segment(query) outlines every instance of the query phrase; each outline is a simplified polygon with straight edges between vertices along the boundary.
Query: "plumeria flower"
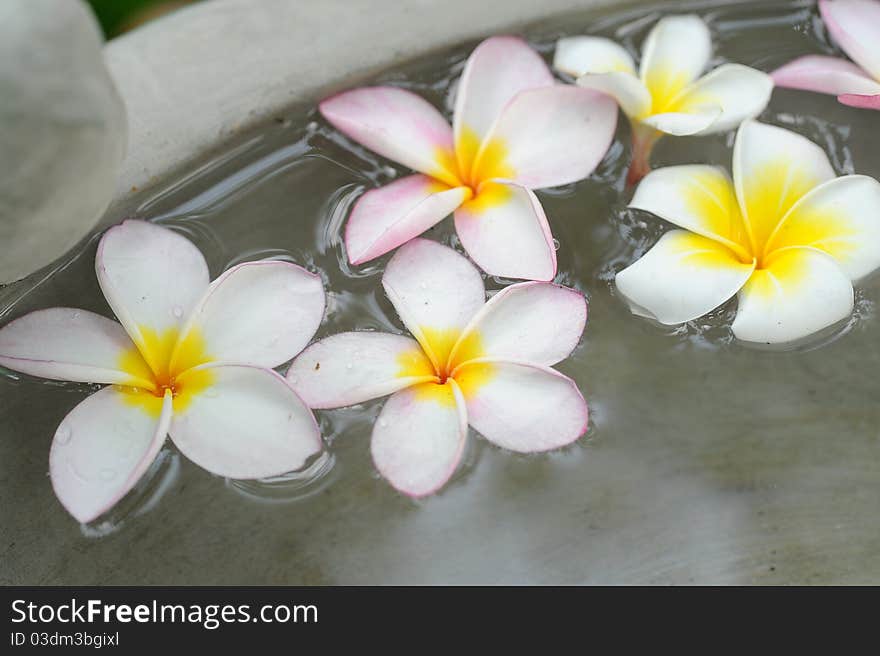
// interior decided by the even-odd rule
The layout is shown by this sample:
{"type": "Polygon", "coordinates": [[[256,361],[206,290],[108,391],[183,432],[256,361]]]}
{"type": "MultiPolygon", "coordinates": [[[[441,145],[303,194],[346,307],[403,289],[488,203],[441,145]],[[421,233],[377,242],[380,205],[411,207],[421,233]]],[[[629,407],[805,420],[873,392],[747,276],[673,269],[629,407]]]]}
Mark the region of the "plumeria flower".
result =
{"type": "Polygon", "coordinates": [[[785,343],[805,337],[848,317],[853,307],[853,283],[880,266],[880,182],[862,175],[836,176],[824,151],[809,140],[787,130],[751,121],[744,123],[737,134],[733,154],[733,181],[723,169],[705,165],[674,166],[653,171],[638,186],[630,207],[648,211],[682,228],[668,232],[642,258],[616,276],[617,289],[633,304],[633,311],[666,324],[684,323],[708,313],[738,293],[738,309],[731,329],[737,338],[750,342],[785,343]]]}
{"type": "Polygon", "coordinates": [[[738,64],[725,64],[699,78],[709,62],[712,53],[711,36],[707,25],[696,15],[668,16],[657,22],[644,42],[638,74],[632,56],[621,46],[607,38],[580,36],[559,39],[553,67],[577,78],[578,86],[599,90],[613,97],[630,120],[632,128],[633,158],[628,180],[632,185],[650,171],[650,153],[657,139],[663,134],[679,136],[710,134],[734,129],[743,121],[756,116],[767,106],[773,87],[772,79],[763,72],[738,64]]]}
{"type": "Polygon", "coordinates": [[[836,57],[817,55],[803,56],[776,70],[772,76],[778,86],[836,95],[839,102],[850,106],[880,110],[880,0],[819,0],[819,8],[825,24],[834,40],[855,63],[836,57]]]}
{"type": "Polygon", "coordinates": [[[88,311],[60,307],[35,311],[9,323],[0,332],[0,365],[38,377],[109,385],[80,402],[59,425],[50,450],[50,475],[57,497],[78,521],[91,522],[116,504],[139,480],[160,451],[168,433],[182,454],[211,472],[226,477],[248,479],[277,475],[300,468],[309,456],[320,451],[323,445],[313,415],[283,378],[270,369],[291,359],[309,342],[323,317],[324,293],[320,278],[291,263],[269,261],[247,263],[232,267],[210,285],[207,265],[200,251],[185,237],[153,223],[129,220],[105,232],[95,257],[99,286],[120,323],[88,311]]]}
{"type": "Polygon", "coordinates": [[[336,408],[390,395],[379,415],[372,432],[371,451],[377,469],[396,489],[415,498],[431,494],[443,486],[458,466],[465,445],[468,424],[497,446],[523,453],[546,451],[567,445],[583,435],[587,426],[588,408],[575,382],[549,367],[567,357],[578,343],[586,321],[587,304],[581,293],[549,283],[529,282],[511,285],[487,301],[481,274],[466,258],[447,247],[426,239],[415,239],[400,249],[388,263],[382,283],[400,318],[415,338],[376,332],[347,332],[311,344],[292,364],[287,377],[300,396],[313,408],[336,408]]]}
{"type": "Polygon", "coordinates": [[[374,151],[417,172],[359,197],[345,227],[345,244],[349,260],[356,265],[381,256],[422,233],[454,211],[456,229],[464,249],[483,270],[492,275],[550,281],[556,274],[556,256],[551,231],[540,202],[531,189],[562,185],[587,177],[601,161],[610,145],[616,125],[616,109],[612,101],[597,92],[555,84],[553,75],[541,57],[519,38],[495,36],[481,43],[469,57],[459,83],[452,127],[428,101],[404,89],[384,86],[354,89],[322,101],[320,111],[327,120],[346,135],[374,151]]]}

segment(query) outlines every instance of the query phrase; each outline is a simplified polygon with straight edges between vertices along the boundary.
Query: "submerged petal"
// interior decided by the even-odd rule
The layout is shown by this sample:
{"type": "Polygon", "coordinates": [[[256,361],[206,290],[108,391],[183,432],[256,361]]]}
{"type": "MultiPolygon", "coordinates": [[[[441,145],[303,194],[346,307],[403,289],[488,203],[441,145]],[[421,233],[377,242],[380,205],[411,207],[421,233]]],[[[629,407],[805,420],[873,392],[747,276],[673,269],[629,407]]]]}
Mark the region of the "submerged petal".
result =
{"type": "Polygon", "coordinates": [[[159,371],[164,363],[159,361],[165,356],[149,346],[165,340],[165,336],[179,330],[209,285],[209,274],[205,260],[198,248],[184,236],[159,225],[138,220],[129,220],[109,229],[100,241],[96,257],[96,270],[99,283],[107,301],[153,371],[159,371]]]}
{"type": "Polygon", "coordinates": [[[810,190],[836,176],[824,151],[817,145],[800,135],[785,129],[752,121],[745,121],[738,131],[733,154],[733,177],[739,202],[755,253],[761,254],[769,237],[790,208],[810,190]]]}
{"type": "Polygon", "coordinates": [[[682,15],[678,16],[668,16],[660,20],[650,32],[643,46],[640,70],[640,77],[651,93],[653,105],[652,113],[661,113],[669,111],[668,107],[689,84],[697,79],[708,63],[711,53],[711,36],[705,23],[697,15],[682,15]]]}
{"type": "Polygon", "coordinates": [[[332,408],[348,406],[388,395],[415,384],[437,380],[432,364],[416,341],[406,336],[373,332],[346,332],[328,337],[310,346],[292,363],[287,376],[289,382],[306,404],[313,408],[332,408]]]}
{"type": "Polygon", "coordinates": [[[474,163],[472,178],[481,182],[494,178],[505,178],[531,189],[555,186],[583,179],[591,173],[603,158],[613,138],[616,124],[617,110],[614,101],[602,93],[572,86],[558,86],[522,91],[507,105],[495,124],[474,163]]]}
{"type": "Polygon", "coordinates": [[[482,184],[476,198],[455,211],[455,226],[462,244],[476,263],[490,275],[545,281],[552,280],[556,273],[556,255],[551,231],[542,207],[534,193],[522,186],[498,180],[482,184]]]}
{"type": "Polygon", "coordinates": [[[702,114],[705,110],[714,111],[720,107],[721,112],[709,126],[699,133],[706,134],[721,132],[733,129],[745,120],[753,118],[760,114],[768,104],[773,88],[773,80],[766,74],[758,70],[737,64],[725,64],[714,70],[688,87],[675,103],[675,112],[702,114]]]}
{"type": "Polygon", "coordinates": [[[354,140],[381,155],[417,171],[455,185],[457,180],[453,152],[452,129],[438,110],[427,101],[414,93],[400,88],[383,86],[379,87],[366,87],[344,92],[322,101],[319,106],[320,112],[332,125],[354,140]]]}
{"type": "Polygon", "coordinates": [[[172,357],[171,370],[180,370],[203,362],[187,362],[189,340],[199,341],[199,351],[210,355],[211,360],[272,368],[284,363],[301,351],[314,335],[323,317],[325,298],[321,277],[291,263],[278,261],[246,262],[231,268],[214,281],[195,309],[190,320],[183,330],[177,348],[172,357]]]}
{"type": "Polygon", "coordinates": [[[587,302],[579,291],[548,283],[527,282],[508,286],[490,299],[477,314],[463,335],[451,357],[454,361],[463,362],[473,357],[522,361],[549,366],[566,358],[578,344],[587,319],[587,302]]]}
{"type": "Polygon", "coordinates": [[[369,191],[359,198],[351,212],[345,231],[345,245],[349,260],[353,264],[360,264],[385,254],[429,229],[451,213],[472,195],[470,189],[465,187],[452,187],[427,176],[421,175],[411,175],[397,180],[383,187],[369,191]]]}
{"type": "Polygon", "coordinates": [[[853,94],[880,94],[880,83],[869,76],[859,67],[851,62],[840,58],[818,55],[807,55],[796,59],[773,72],[772,78],[777,86],[805,90],[834,95],[853,94]]]}
{"type": "Polygon", "coordinates": [[[626,299],[637,306],[640,314],[649,313],[660,323],[671,325],[683,323],[702,316],[724,303],[740,290],[754,270],[754,262],[742,263],[730,249],[713,240],[681,230],[674,230],[667,233],[640,259],[616,275],[616,286],[626,299]]]}
{"type": "Polygon", "coordinates": [[[374,463],[381,475],[399,491],[413,497],[422,497],[435,493],[449,480],[459,464],[467,435],[467,415],[461,393],[454,381],[450,379],[443,385],[427,383],[400,391],[391,396],[384,406],[374,426],[371,442],[371,450],[374,463]]]}
{"type": "Polygon", "coordinates": [[[405,325],[416,338],[437,368],[445,366],[448,355],[458,336],[485,301],[485,288],[478,270],[464,257],[450,248],[429,240],[417,238],[400,248],[388,263],[382,281],[385,291],[405,325]]]}
{"type": "Polygon", "coordinates": [[[318,427],[311,412],[282,377],[272,370],[240,365],[209,365],[188,371],[181,377],[186,385],[186,378],[210,372],[211,383],[202,393],[194,395],[184,410],[176,410],[169,431],[173,442],[185,456],[208,471],[221,476],[240,479],[251,479],[275,476],[299,469],[304,465],[308,457],[319,452],[323,447],[318,427]]]}
{"type": "Polygon", "coordinates": [[[50,452],[50,474],[54,491],[64,507],[80,522],[92,521],[115,505],[138,481],[154,460],[165,440],[172,414],[171,393],[166,393],[158,417],[130,403],[128,392],[116,387],[107,387],[88,397],[73,409],[60,424],[55,434],[50,452]]]}
{"type": "Polygon", "coordinates": [[[851,58],[877,80],[880,80],[880,50],[877,45],[880,41],[880,4],[875,0],[819,0],[819,7],[824,21],[833,38],[851,58]]]}
{"type": "Polygon", "coordinates": [[[588,74],[598,74],[615,72],[624,73],[635,76],[635,66],[632,58],[627,50],[612,40],[603,37],[583,36],[575,36],[558,39],[554,56],[553,67],[576,78],[588,74]]]}
{"type": "Polygon", "coordinates": [[[708,238],[718,241],[737,253],[744,259],[750,259],[747,232],[739,208],[733,183],[727,173],[721,168],[708,165],[678,165],[654,170],[640,182],[629,207],[650,212],[669,222],[708,238]]]}
{"type": "Polygon", "coordinates": [[[756,271],[740,293],[738,310],[731,328],[737,338],[745,341],[771,344],[795,341],[841,321],[851,313],[853,305],[853,289],[848,277],[828,254],[806,248],[790,248],[778,251],[766,261],[765,268],[756,271]]]}
{"type": "Polygon", "coordinates": [[[0,330],[0,364],[13,370],[44,378],[82,382],[123,384],[151,388],[151,373],[144,363],[140,371],[124,367],[123,357],[133,348],[132,342],[120,324],[97,314],[83,310],[67,308],[53,308],[32,312],[11,322],[0,330]]]}
{"type": "Polygon", "coordinates": [[[472,162],[490,129],[505,106],[520,92],[527,89],[550,86],[554,84],[554,77],[541,57],[521,38],[509,36],[497,36],[487,39],[477,46],[468,59],[459,82],[455,104],[454,119],[455,148],[459,168],[463,177],[468,178],[472,162]]]}
{"type": "Polygon", "coordinates": [[[768,253],[781,248],[804,246],[821,250],[832,256],[852,280],[858,280],[880,267],[880,182],[867,176],[851,175],[831,180],[810,191],[796,203],[769,240],[767,246],[768,253]]]}
{"type": "Polygon", "coordinates": [[[585,401],[575,382],[553,369],[530,364],[497,361],[469,363],[455,373],[466,400],[468,423],[489,441],[504,448],[524,453],[552,450],[572,443],[585,433],[588,425],[588,409],[585,401]],[[478,384],[471,384],[472,379],[479,379],[478,384]]]}

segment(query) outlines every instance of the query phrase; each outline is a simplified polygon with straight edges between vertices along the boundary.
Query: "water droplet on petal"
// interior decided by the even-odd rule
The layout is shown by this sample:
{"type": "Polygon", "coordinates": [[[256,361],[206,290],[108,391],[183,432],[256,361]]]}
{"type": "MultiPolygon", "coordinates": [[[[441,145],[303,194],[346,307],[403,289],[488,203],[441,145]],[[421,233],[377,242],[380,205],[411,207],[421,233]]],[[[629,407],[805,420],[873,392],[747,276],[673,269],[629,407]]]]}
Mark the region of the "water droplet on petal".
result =
{"type": "Polygon", "coordinates": [[[388,423],[387,420],[383,419],[380,419],[379,422],[379,426],[382,427],[387,427],[388,423]]]}
{"type": "Polygon", "coordinates": [[[181,318],[183,314],[183,308],[177,305],[172,308],[172,313],[175,318],[181,318]]]}
{"type": "Polygon", "coordinates": [[[64,423],[62,423],[58,428],[55,435],[55,440],[58,444],[63,445],[69,443],[72,436],[72,432],[69,426],[64,423]]]}
{"type": "Polygon", "coordinates": [[[560,244],[559,240],[554,238],[553,240],[553,244],[554,250],[558,251],[560,248],[560,244]]]}
{"type": "Polygon", "coordinates": [[[353,367],[353,363],[350,362],[346,364],[346,369],[351,370],[353,367]]]}

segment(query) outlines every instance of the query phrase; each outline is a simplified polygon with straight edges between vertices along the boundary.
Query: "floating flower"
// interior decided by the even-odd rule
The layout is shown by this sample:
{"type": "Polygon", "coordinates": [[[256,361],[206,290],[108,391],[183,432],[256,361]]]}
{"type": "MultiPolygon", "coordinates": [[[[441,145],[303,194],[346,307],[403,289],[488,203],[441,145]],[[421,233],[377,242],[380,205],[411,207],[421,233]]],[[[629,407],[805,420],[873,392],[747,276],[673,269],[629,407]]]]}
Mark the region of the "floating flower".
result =
{"type": "Polygon", "coordinates": [[[617,289],[633,304],[633,311],[667,324],[680,324],[704,315],[739,293],[737,314],[731,328],[738,339],[752,342],[783,343],[802,338],[848,317],[853,307],[853,283],[880,266],[880,182],[862,175],[836,176],[824,152],[810,140],[786,130],[751,121],[740,126],[733,153],[733,181],[723,169],[704,165],[673,166],[652,171],[638,186],[630,207],[650,212],[684,229],[669,231],[639,260],[616,276],[617,289]]]}
{"type": "Polygon", "coordinates": [[[378,153],[418,172],[361,196],[351,212],[344,236],[349,260],[355,265],[375,259],[422,233],[454,211],[456,230],[466,251],[483,270],[492,275],[550,281],[556,274],[556,258],[551,231],[539,200],[531,190],[569,183],[587,177],[602,159],[612,140],[616,122],[616,107],[603,94],[557,84],[542,58],[518,37],[493,37],[480,44],[469,57],[459,84],[452,129],[437,109],[420,97],[403,89],[391,87],[360,88],[331,97],[320,104],[320,111],[329,122],[351,138],[378,153]]]}
{"type": "Polygon", "coordinates": [[[0,332],[0,366],[50,379],[109,384],[74,407],[56,430],[50,453],[50,476],[60,502],[78,521],[89,522],[108,510],[134,486],[158,454],[168,433],[182,454],[213,473],[233,478],[262,478],[297,469],[323,445],[313,415],[282,377],[270,369],[295,356],[311,339],[323,316],[324,294],[320,278],[295,265],[276,261],[251,262],[232,267],[211,284],[205,259],[191,241],[163,227],[141,221],[127,221],[107,231],[101,240],[96,257],[97,279],[108,302],[121,324],[86,310],[57,308],[35,311],[9,323],[0,332]]]}
{"type": "Polygon", "coordinates": [[[631,120],[634,156],[627,181],[632,185],[650,171],[650,153],[657,139],[664,133],[677,136],[710,134],[734,129],[743,121],[756,116],[767,106],[773,87],[772,79],[763,72],[738,64],[726,64],[697,79],[709,62],[711,54],[711,35],[705,23],[696,15],[666,16],[656,24],[644,41],[638,75],[631,56],[623,47],[606,38],[581,36],[559,39],[554,60],[555,68],[576,77],[578,86],[599,90],[613,97],[631,120]]]}
{"type": "Polygon", "coordinates": [[[836,95],[839,102],[850,106],[880,110],[880,0],[819,0],[820,12],[831,35],[843,50],[856,64],[841,58],[819,55],[802,56],[772,73],[773,80],[778,86],[836,95]]]}
{"type": "Polygon", "coordinates": [[[313,408],[331,408],[351,405],[390,394],[375,423],[370,447],[377,470],[399,491],[418,498],[439,490],[455,471],[464,449],[468,423],[493,444],[518,452],[540,452],[570,444],[586,431],[588,408],[575,382],[549,367],[567,357],[579,341],[588,314],[585,299],[578,292],[549,283],[527,282],[509,286],[486,302],[482,278],[476,268],[454,250],[429,240],[415,239],[400,249],[388,263],[382,283],[399,316],[414,337],[374,332],[350,332],[331,336],[308,347],[292,364],[287,377],[300,396],[313,408]]]}

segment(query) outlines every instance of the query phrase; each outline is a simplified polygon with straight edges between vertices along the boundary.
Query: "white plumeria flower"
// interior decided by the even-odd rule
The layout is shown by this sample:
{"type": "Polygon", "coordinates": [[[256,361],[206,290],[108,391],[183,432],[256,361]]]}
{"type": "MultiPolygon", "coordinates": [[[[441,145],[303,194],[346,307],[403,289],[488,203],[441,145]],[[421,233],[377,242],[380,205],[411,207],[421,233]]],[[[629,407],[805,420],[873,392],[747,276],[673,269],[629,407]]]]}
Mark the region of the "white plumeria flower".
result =
{"type": "Polygon", "coordinates": [[[708,313],[738,293],[738,308],[732,328],[737,339],[768,344],[789,342],[806,337],[847,317],[853,308],[853,283],[880,267],[880,182],[863,175],[836,176],[823,150],[806,138],[784,129],[750,121],[740,127],[733,151],[733,181],[722,168],[704,165],[673,166],[652,171],[638,187],[630,206],[652,213],[684,229],[669,231],[639,260],[616,276],[617,289],[633,304],[633,311],[666,324],[682,324],[708,313]]]}
{"type": "Polygon", "coordinates": [[[465,258],[450,248],[429,240],[415,239],[397,251],[384,272],[383,287],[405,325],[416,339],[400,335],[374,332],[352,332],[335,335],[313,344],[294,360],[287,377],[301,397],[313,408],[331,408],[351,405],[391,394],[374,426],[370,448],[378,471],[399,491],[418,498],[440,490],[456,469],[463,452],[469,424],[493,444],[518,452],[539,452],[565,446],[584,434],[587,426],[588,408],[575,382],[550,367],[568,356],[578,343],[586,321],[587,305],[581,293],[549,283],[530,282],[511,285],[487,301],[482,278],[476,268],[465,258]]]}
{"type": "Polygon", "coordinates": [[[632,57],[624,48],[613,41],[600,37],[578,36],[559,39],[554,60],[555,68],[576,77],[578,86],[599,90],[613,97],[630,119],[633,130],[633,161],[628,181],[635,183],[650,170],[649,157],[655,141],[664,133],[678,136],[710,134],[734,129],[743,121],[757,116],[767,106],[774,84],[766,73],[738,64],[725,64],[700,77],[710,60],[712,48],[710,31],[697,15],[666,16],[656,24],[644,42],[638,74],[632,57]]]}
{"type": "Polygon", "coordinates": [[[775,71],[772,76],[778,86],[836,95],[839,102],[849,106],[880,110],[880,0],[819,0],[819,6],[822,17],[833,39],[855,63],[840,58],[821,55],[808,55],[797,59],[775,71]]]}
{"type": "Polygon", "coordinates": [[[542,58],[521,39],[501,36],[484,40],[470,55],[459,83],[452,127],[434,106],[411,92],[395,87],[360,88],[331,97],[320,104],[320,112],[335,128],[372,150],[418,172],[360,196],[348,220],[344,236],[348,259],[356,265],[379,257],[424,232],[454,212],[457,235],[470,256],[487,274],[535,280],[551,280],[556,274],[556,253],[549,224],[533,189],[562,185],[587,177],[605,156],[615,132],[617,111],[613,102],[601,93],[558,84],[542,58]]]}
{"type": "Polygon", "coordinates": [[[236,265],[210,284],[207,265],[200,251],[185,237],[155,224],[131,220],[109,229],[101,240],[95,262],[100,288],[121,324],[83,309],[57,308],[35,311],[9,323],[0,332],[0,366],[50,379],[109,384],[74,407],[57,429],[50,452],[50,474],[54,489],[63,506],[80,522],[92,521],[112,507],[134,486],[158,454],[168,433],[182,454],[209,471],[225,477],[248,479],[277,475],[300,468],[309,457],[323,448],[315,417],[283,378],[271,369],[294,357],[312,338],[324,314],[324,292],[320,278],[295,265],[273,260],[236,265]]]}

